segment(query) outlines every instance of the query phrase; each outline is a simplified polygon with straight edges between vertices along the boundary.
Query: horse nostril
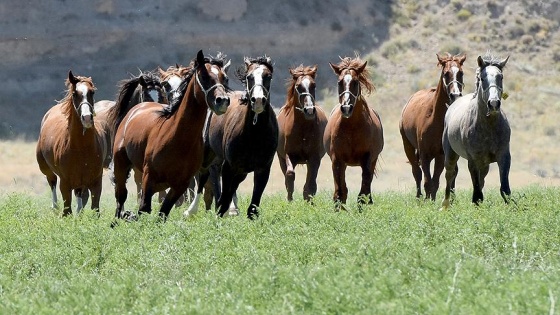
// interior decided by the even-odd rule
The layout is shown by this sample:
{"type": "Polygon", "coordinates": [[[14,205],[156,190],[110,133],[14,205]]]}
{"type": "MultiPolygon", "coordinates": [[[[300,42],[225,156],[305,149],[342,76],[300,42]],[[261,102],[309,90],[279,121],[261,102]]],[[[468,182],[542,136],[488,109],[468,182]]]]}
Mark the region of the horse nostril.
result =
{"type": "Polygon", "coordinates": [[[255,97],[251,97],[250,100],[253,104],[254,103],[256,102],[256,98],[255,97]]]}

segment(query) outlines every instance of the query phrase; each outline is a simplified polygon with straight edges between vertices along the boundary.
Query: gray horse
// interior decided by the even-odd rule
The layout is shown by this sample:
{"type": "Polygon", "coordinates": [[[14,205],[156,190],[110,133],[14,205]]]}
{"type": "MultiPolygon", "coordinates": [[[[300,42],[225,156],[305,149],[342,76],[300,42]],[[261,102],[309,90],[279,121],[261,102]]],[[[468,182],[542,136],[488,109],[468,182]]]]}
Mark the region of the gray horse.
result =
{"type": "Polygon", "coordinates": [[[479,56],[477,60],[478,64],[476,87],[476,92],[458,98],[449,108],[445,117],[445,123],[442,141],[445,157],[446,181],[445,197],[442,203],[442,209],[447,209],[450,204],[450,195],[455,186],[455,181],[458,171],[457,162],[460,157],[466,158],[473,185],[472,203],[478,204],[483,201],[483,194],[484,180],[489,170],[489,163],[498,162],[500,178],[500,194],[507,204],[511,193],[508,178],[511,161],[509,141],[511,132],[506,116],[501,109],[503,86],[502,82],[503,76],[502,71],[508,60],[509,56],[502,60],[488,54],[483,57],[479,56]]]}

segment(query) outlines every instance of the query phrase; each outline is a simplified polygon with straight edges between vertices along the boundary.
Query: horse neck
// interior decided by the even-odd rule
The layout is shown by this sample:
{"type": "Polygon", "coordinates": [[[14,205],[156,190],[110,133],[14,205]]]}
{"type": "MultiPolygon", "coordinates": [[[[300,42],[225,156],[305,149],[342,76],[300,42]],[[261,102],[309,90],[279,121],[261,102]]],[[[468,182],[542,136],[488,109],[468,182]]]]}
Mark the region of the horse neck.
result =
{"type": "MultiPolygon", "coordinates": [[[[195,94],[195,81],[193,78],[189,84],[181,102],[175,113],[168,119],[173,126],[169,128],[188,128],[188,130],[202,130],[204,125],[206,114],[208,107],[205,102],[205,100],[198,100],[195,94]]],[[[182,132],[177,132],[176,135],[182,135],[188,138],[192,137],[192,133],[182,132]]]]}
{"type": "Polygon", "coordinates": [[[67,109],[69,139],[70,145],[89,145],[90,142],[87,142],[87,140],[93,140],[95,133],[95,126],[85,129],[82,124],[81,119],[76,111],[74,107],[71,99],[64,105],[69,107],[67,109]]]}
{"type": "Polygon", "coordinates": [[[443,82],[443,76],[444,74],[442,70],[435,93],[434,112],[436,117],[441,117],[442,122],[444,117],[447,110],[447,108],[450,104],[449,103],[450,100],[446,90],[446,88],[443,82]]]}

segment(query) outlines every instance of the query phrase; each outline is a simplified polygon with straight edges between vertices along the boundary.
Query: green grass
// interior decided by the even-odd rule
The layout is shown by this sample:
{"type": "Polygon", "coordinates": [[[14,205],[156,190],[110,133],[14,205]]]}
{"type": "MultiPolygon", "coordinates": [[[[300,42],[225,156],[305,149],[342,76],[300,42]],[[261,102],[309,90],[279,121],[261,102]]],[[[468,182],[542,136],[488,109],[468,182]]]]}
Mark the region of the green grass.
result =
{"type": "MultiPolygon", "coordinates": [[[[496,190],[486,190],[487,200],[479,208],[470,204],[470,191],[460,191],[450,211],[438,212],[439,202],[417,202],[411,194],[389,192],[375,195],[375,204],[359,212],[354,201],[349,203],[349,211],[334,213],[329,193],[321,192],[312,206],[298,199],[292,203],[284,202],[284,194],[267,195],[263,198],[261,218],[253,222],[243,217],[218,219],[210,212],[199,212],[194,218],[182,219],[184,207],[173,210],[168,222],[161,224],[154,215],[143,216],[139,222],[122,224],[111,230],[114,201],[104,195],[100,218],[88,209],[77,217],[60,218],[59,213],[51,210],[48,196],[32,196],[25,194],[7,194],[0,197],[0,314],[271,314],[307,313],[386,314],[453,314],[548,313],[560,303],[560,196],[558,188],[528,187],[514,194],[515,204],[505,206],[496,190]]],[[[249,196],[241,196],[240,204],[246,208],[249,196]]]]}

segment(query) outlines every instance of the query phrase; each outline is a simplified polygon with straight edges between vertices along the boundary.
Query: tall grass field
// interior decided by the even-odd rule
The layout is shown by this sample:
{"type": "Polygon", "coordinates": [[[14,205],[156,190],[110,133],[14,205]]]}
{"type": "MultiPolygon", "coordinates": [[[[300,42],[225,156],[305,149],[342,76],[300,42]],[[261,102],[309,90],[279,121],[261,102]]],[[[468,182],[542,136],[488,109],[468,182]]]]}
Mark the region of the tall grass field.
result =
{"type": "Polygon", "coordinates": [[[299,198],[289,204],[283,193],[264,195],[260,218],[252,222],[244,216],[249,200],[249,194],[240,195],[241,216],[217,219],[214,212],[200,212],[190,219],[181,216],[186,206],[174,209],[166,223],[159,222],[156,213],[142,216],[138,222],[120,224],[113,229],[114,202],[108,194],[103,196],[99,216],[88,208],[78,215],[61,219],[61,211],[50,209],[50,196],[16,192],[0,194],[0,314],[412,314],[555,314],[560,307],[560,188],[528,186],[514,192],[512,204],[504,205],[497,189],[485,190],[486,200],[478,207],[470,203],[470,189],[459,190],[450,211],[438,211],[439,202],[419,201],[409,194],[388,191],[374,195],[375,203],[359,210],[353,198],[346,211],[335,212],[329,191],[321,191],[310,205],[299,198]]]}

